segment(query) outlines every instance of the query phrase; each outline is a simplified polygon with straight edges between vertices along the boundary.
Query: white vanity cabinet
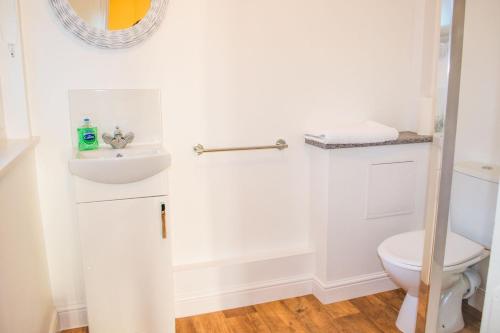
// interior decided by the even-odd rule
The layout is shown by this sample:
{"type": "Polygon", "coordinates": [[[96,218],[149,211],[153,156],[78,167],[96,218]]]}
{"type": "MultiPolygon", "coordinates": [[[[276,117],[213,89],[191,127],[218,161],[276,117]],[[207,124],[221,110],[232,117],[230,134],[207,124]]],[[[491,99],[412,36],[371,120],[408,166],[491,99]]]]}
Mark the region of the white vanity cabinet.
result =
{"type": "Polygon", "coordinates": [[[169,214],[166,192],[166,174],[162,173],[140,182],[120,185],[100,184],[76,178],[77,208],[83,263],[86,298],[89,328],[91,333],[175,333],[173,282],[173,276],[171,258],[171,238],[169,232],[168,218],[169,214]]]}
{"type": "Polygon", "coordinates": [[[173,305],[171,260],[167,221],[167,196],[87,203],[78,204],[78,214],[84,265],[85,283],[89,324],[92,333],[108,333],[112,332],[129,333],[160,333],[173,332],[173,305]]]}

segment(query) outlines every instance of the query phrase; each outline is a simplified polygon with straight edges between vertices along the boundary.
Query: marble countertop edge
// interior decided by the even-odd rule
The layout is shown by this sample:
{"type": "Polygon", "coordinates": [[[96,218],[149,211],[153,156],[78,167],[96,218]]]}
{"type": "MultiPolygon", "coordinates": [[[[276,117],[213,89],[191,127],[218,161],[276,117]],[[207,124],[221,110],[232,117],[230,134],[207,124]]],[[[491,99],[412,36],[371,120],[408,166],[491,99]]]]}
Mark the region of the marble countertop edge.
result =
{"type": "Polygon", "coordinates": [[[414,132],[408,131],[401,131],[399,135],[398,139],[389,141],[372,143],[365,143],[343,144],[331,144],[325,143],[307,138],[305,139],[305,143],[319,148],[326,149],[343,149],[365,147],[383,146],[396,145],[409,144],[426,143],[430,143],[434,140],[432,135],[420,135],[414,132]]]}

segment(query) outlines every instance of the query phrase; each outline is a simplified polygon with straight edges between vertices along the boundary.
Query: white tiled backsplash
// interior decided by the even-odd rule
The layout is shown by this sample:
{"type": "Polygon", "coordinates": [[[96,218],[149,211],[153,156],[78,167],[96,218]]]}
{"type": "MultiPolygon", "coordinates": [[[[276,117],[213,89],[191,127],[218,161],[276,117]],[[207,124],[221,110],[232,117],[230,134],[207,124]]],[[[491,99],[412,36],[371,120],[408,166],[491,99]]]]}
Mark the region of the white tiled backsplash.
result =
{"type": "Polygon", "coordinates": [[[133,89],[128,90],[69,90],[69,104],[73,147],[77,145],[77,133],[76,129],[81,126],[85,117],[89,117],[93,125],[98,127],[99,139],[100,144],[103,145],[101,137],[103,132],[113,133],[115,126],[119,126],[124,133],[131,131],[135,133],[134,144],[162,143],[161,99],[159,90],[133,89]]]}

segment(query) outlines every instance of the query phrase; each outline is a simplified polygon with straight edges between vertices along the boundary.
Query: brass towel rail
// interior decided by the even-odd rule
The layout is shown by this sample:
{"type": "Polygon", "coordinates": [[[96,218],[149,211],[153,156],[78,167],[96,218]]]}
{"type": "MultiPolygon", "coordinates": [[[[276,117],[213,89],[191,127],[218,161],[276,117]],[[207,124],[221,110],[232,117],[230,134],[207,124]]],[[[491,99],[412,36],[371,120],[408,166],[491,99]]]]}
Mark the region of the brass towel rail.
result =
{"type": "Polygon", "coordinates": [[[236,147],[218,148],[214,148],[206,149],[203,145],[199,144],[193,147],[194,151],[199,155],[206,153],[218,152],[237,151],[255,150],[272,149],[282,150],[288,148],[288,145],[284,139],[278,139],[274,145],[258,146],[236,147]]]}

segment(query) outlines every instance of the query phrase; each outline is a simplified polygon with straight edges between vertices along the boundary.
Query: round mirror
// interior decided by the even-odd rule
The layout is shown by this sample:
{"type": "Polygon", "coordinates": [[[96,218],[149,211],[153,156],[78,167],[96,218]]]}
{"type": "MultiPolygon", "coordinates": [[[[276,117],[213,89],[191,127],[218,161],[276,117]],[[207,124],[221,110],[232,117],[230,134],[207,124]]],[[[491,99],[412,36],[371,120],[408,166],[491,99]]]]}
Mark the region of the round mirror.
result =
{"type": "Polygon", "coordinates": [[[61,21],[66,28],[80,38],[90,44],[105,48],[122,48],[132,46],[142,41],[148,37],[158,28],[165,11],[167,0],[49,0],[61,21]]]}

